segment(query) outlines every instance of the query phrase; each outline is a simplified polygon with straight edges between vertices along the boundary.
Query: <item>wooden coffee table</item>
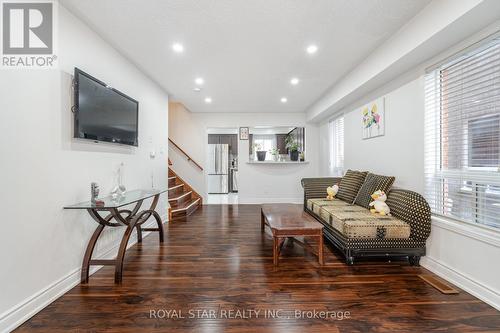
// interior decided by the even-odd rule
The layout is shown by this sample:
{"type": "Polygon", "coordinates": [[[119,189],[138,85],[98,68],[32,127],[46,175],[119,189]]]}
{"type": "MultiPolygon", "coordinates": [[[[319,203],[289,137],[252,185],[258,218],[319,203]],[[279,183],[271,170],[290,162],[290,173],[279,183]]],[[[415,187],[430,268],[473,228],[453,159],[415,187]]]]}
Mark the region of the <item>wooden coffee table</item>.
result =
{"type": "Polygon", "coordinates": [[[273,237],[273,261],[275,266],[278,266],[279,255],[284,242],[288,238],[290,239],[318,257],[319,264],[323,266],[323,225],[317,221],[303,210],[303,206],[294,204],[264,204],[261,209],[261,230],[264,231],[266,225],[271,229],[273,237]],[[318,242],[318,247],[317,251],[309,245],[295,238],[300,236],[317,238],[318,242]]]}

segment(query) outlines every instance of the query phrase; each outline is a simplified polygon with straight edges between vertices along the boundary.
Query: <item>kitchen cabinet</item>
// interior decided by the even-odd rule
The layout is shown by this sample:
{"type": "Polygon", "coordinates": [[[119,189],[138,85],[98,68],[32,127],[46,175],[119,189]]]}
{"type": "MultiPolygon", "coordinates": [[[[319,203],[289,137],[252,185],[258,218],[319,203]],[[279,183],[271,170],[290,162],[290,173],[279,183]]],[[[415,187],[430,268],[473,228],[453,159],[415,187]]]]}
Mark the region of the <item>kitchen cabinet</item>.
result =
{"type": "MultiPolygon", "coordinates": [[[[222,134],[224,135],[219,135],[220,140],[220,144],[224,144],[231,145],[231,140],[230,135],[226,134],[222,134]]],[[[231,150],[231,147],[230,148],[231,150]]]]}
{"type": "Polygon", "coordinates": [[[233,155],[238,155],[238,135],[231,135],[231,150],[233,155]]]}
{"type": "Polygon", "coordinates": [[[208,144],[217,144],[221,143],[219,141],[219,135],[213,134],[209,134],[208,137],[208,144]]]}
{"type": "Polygon", "coordinates": [[[208,144],[225,144],[229,145],[229,150],[231,155],[237,155],[238,153],[238,135],[236,134],[208,134],[208,144]]]}

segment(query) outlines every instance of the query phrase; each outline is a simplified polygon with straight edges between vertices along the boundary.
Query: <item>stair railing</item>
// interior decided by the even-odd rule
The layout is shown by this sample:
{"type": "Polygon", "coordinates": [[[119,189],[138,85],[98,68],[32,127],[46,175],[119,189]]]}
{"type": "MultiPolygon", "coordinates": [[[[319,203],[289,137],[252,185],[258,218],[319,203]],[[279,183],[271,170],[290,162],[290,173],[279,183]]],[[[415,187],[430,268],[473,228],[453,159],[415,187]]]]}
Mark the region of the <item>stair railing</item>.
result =
{"type": "Polygon", "coordinates": [[[181,148],[173,141],[169,138],[169,143],[171,144],[177,149],[186,157],[188,161],[192,163],[201,171],[203,171],[203,170],[202,166],[195,161],[181,148]]]}

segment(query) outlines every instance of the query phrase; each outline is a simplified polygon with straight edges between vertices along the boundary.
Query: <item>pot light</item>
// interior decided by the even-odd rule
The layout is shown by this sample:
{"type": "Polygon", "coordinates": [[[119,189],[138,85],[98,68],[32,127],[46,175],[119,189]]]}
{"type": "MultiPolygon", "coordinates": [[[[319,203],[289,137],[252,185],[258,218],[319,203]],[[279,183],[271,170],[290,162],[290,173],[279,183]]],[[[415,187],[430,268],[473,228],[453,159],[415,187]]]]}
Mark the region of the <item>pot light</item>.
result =
{"type": "Polygon", "coordinates": [[[280,101],[283,103],[286,103],[288,101],[286,97],[282,97],[280,101]]]}
{"type": "Polygon", "coordinates": [[[200,77],[199,77],[195,79],[195,83],[198,85],[203,85],[204,83],[204,79],[200,77]]]}
{"type": "Polygon", "coordinates": [[[201,88],[197,87],[193,88],[193,91],[196,92],[200,92],[201,90],[201,88]]]}
{"type": "Polygon", "coordinates": [[[291,79],[290,82],[292,85],[297,85],[299,83],[299,79],[295,77],[291,79]]]}
{"type": "Polygon", "coordinates": [[[312,44],[313,45],[309,45],[306,50],[308,52],[306,53],[312,54],[316,53],[318,49],[318,47],[316,45],[312,44]]]}
{"type": "Polygon", "coordinates": [[[205,103],[209,104],[212,103],[212,98],[210,97],[206,97],[205,99],[205,103]]]}
{"type": "Polygon", "coordinates": [[[173,51],[177,53],[182,53],[184,50],[184,48],[182,44],[178,43],[174,43],[172,46],[173,51]]]}

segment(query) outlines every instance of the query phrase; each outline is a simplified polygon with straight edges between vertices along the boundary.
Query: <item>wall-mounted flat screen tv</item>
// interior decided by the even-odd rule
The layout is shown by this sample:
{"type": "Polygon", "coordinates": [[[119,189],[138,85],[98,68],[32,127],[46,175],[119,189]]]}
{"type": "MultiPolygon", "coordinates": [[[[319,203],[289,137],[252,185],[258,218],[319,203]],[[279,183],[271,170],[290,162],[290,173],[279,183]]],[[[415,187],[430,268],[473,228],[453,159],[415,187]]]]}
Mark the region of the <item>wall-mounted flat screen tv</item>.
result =
{"type": "Polygon", "coordinates": [[[96,141],[103,141],[135,146],[138,146],[138,101],[107,85],[103,82],[75,67],[74,79],[75,105],[74,112],[75,116],[74,127],[74,137],[96,141]]]}

